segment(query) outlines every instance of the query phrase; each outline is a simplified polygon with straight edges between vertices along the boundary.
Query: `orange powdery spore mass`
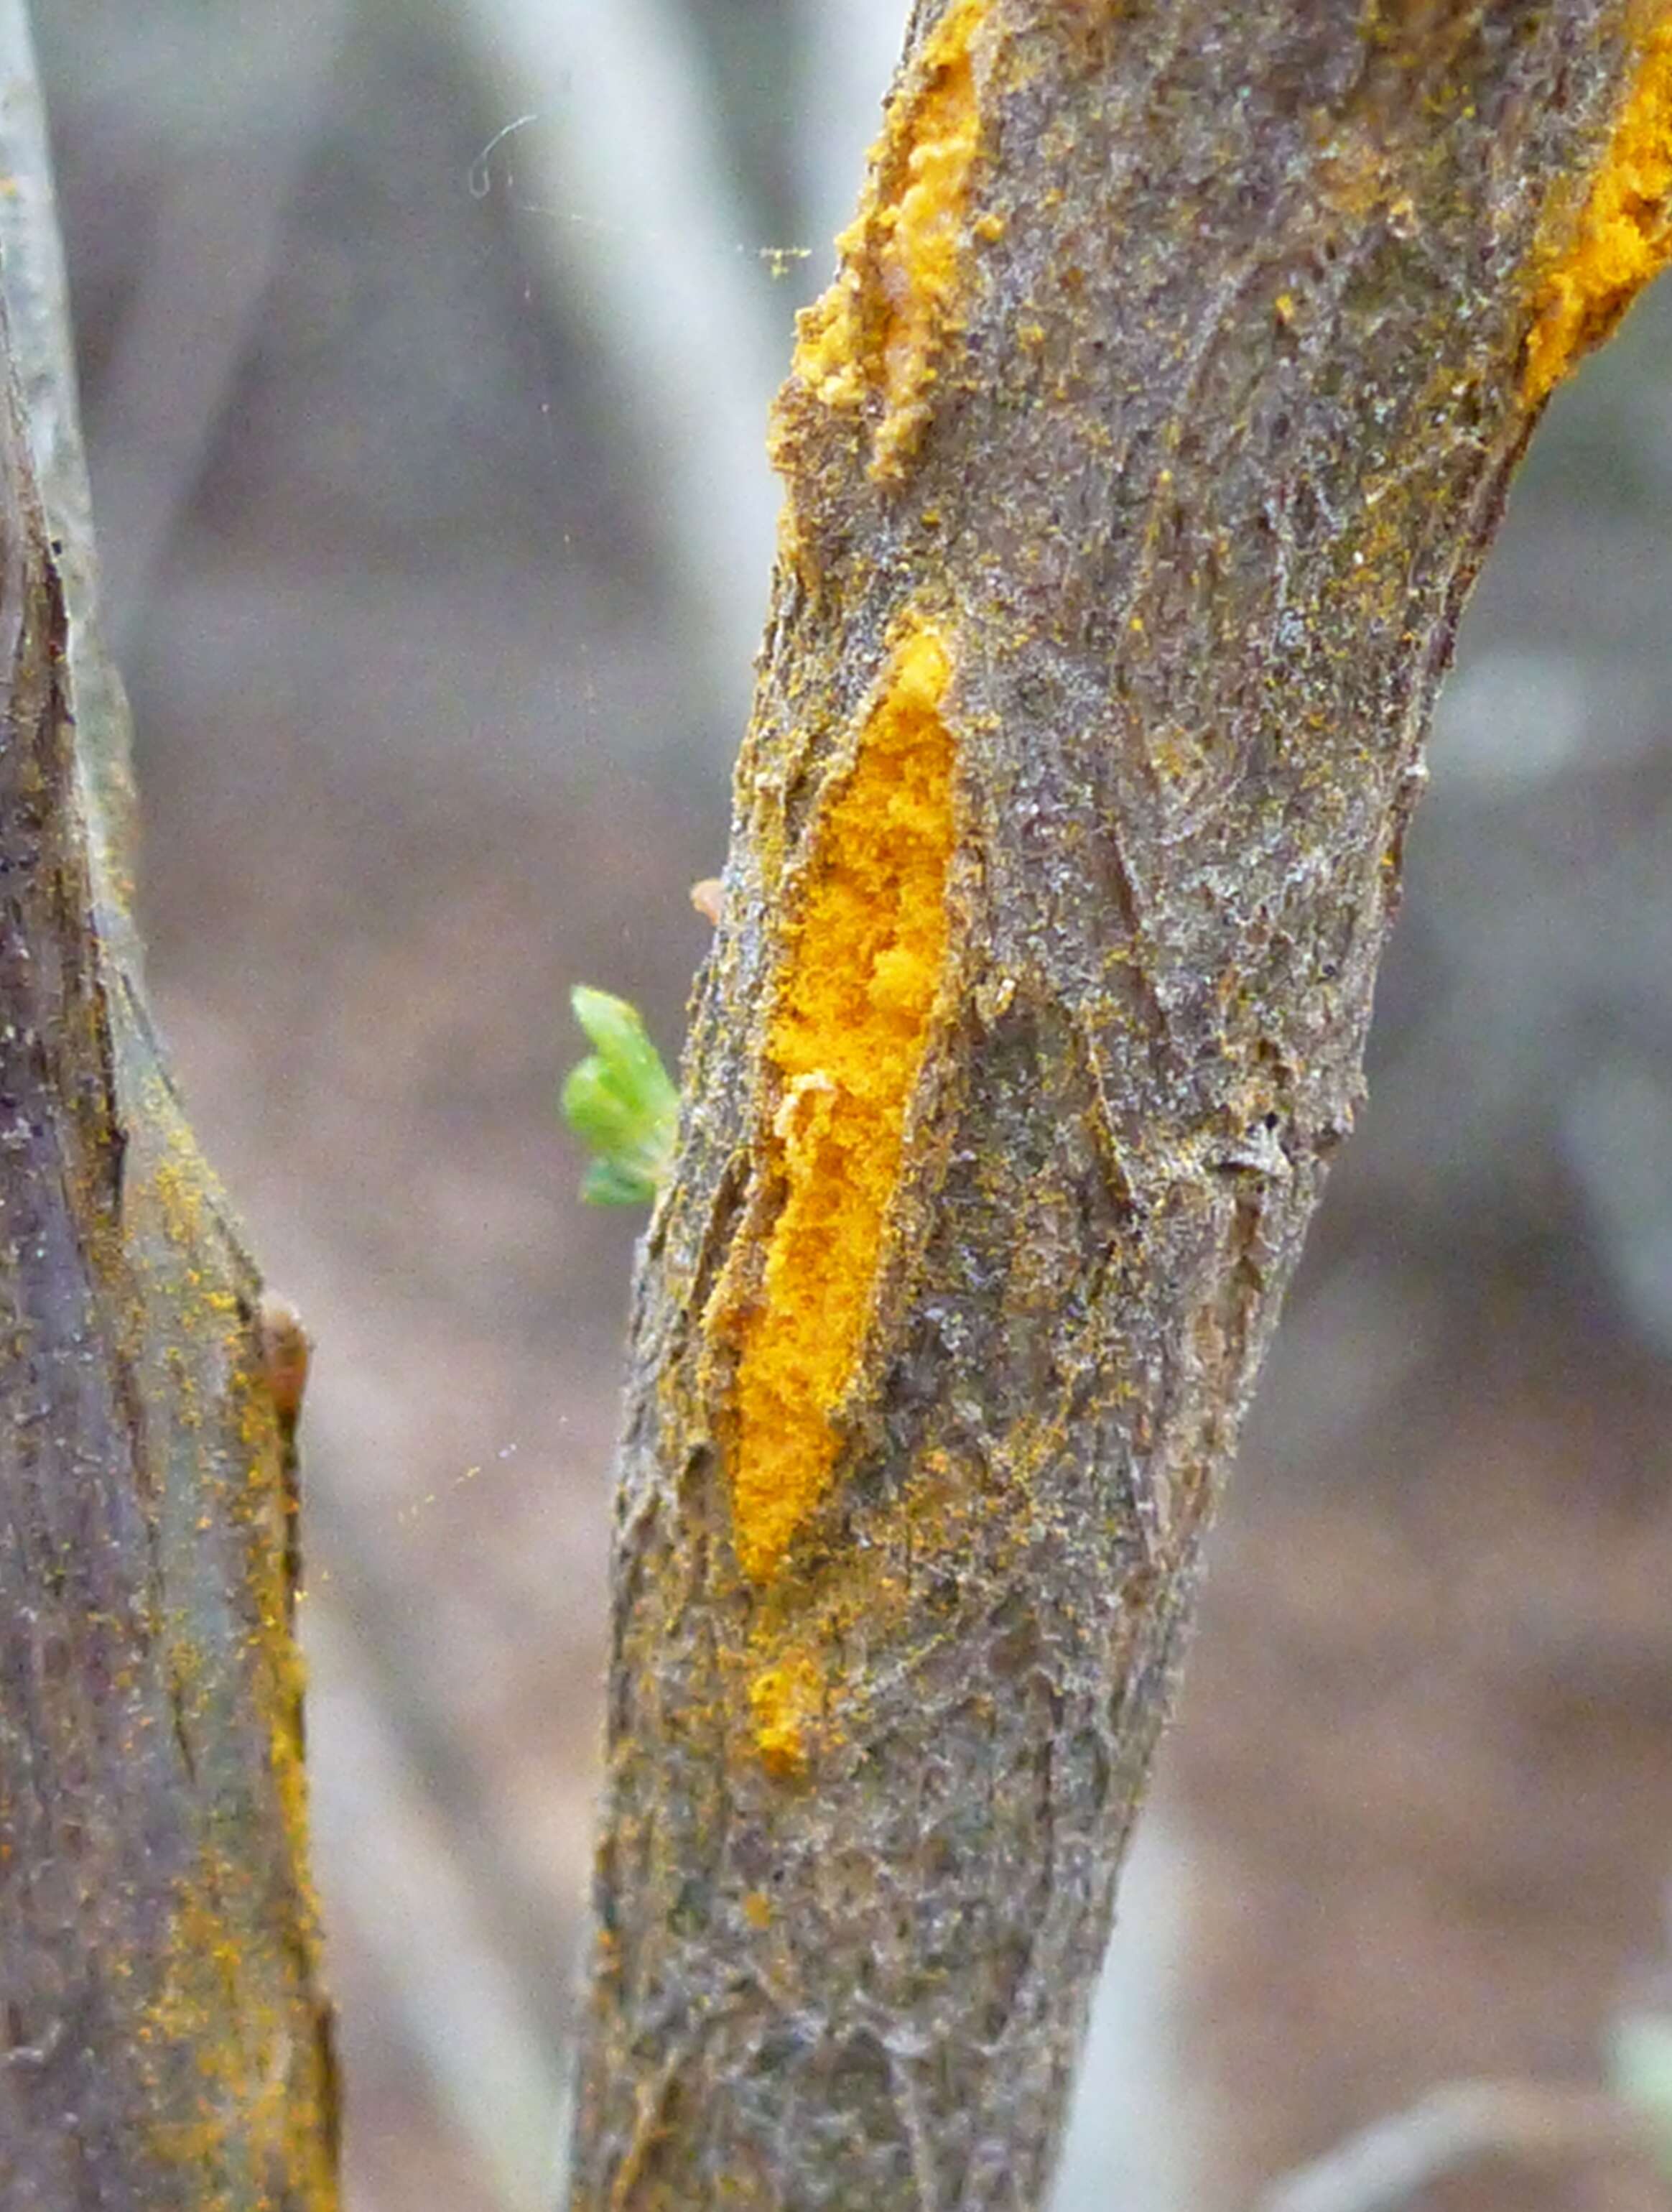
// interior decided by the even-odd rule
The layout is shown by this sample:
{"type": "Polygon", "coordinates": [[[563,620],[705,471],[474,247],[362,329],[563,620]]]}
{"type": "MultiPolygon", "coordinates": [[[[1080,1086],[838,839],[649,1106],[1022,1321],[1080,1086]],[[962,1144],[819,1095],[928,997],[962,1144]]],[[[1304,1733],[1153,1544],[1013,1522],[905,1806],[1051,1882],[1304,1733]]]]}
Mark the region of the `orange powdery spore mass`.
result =
{"type": "Polygon", "coordinates": [[[757,1582],[769,1577],[828,1486],[840,1438],[830,1417],[853,1374],[868,1322],[889,1201],[900,1176],[905,1121],[924,1059],[947,947],[946,879],[954,843],[954,743],[942,712],[952,662],[940,632],[919,618],[896,645],[881,696],[863,728],[855,766],[822,823],[767,1048],[780,1096],[769,1143],[784,1194],[770,1238],[758,1300],[742,1321],[736,1389],[736,1437],[731,1483],[736,1547],[744,1571],[757,1582]]]}
{"type": "Polygon", "coordinates": [[[971,40],[991,0],[954,0],[924,46],[912,84],[891,101],[883,137],[871,157],[875,197],[837,241],[843,264],[831,287],[800,319],[791,373],[830,407],[857,406],[869,391],[881,391],[885,409],[875,434],[870,473],[878,479],[897,478],[927,417],[937,360],[953,319],[969,235],[966,207],[969,173],[980,141],[971,40]]]}
{"type": "Polygon", "coordinates": [[[1636,76],[1566,250],[1542,276],[1524,372],[1524,395],[1530,404],[1542,401],[1584,353],[1607,336],[1639,288],[1672,258],[1672,10],[1663,11],[1644,39],[1636,76]]]}
{"type": "Polygon", "coordinates": [[[749,1698],[757,1751],[768,1770],[783,1777],[802,1772],[808,1764],[808,1732],[819,1717],[824,1697],[824,1681],[816,1663],[805,1654],[794,1653],[757,1674],[750,1684],[749,1698]]]}

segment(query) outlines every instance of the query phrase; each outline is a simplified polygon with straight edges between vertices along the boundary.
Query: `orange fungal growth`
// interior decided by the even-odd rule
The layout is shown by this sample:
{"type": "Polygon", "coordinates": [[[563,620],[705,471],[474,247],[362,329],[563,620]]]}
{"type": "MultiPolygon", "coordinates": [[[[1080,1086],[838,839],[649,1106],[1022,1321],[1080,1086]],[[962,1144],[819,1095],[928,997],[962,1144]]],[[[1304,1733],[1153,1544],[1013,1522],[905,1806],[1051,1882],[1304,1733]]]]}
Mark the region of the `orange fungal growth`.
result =
{"type": "Polygon", "coordinates": [[[1524,370],[1524,396],[1530,404],[1542,401],[1582,355],[1607,337],[1641,286],[1672,258],[1672,10],[1662,9],[1645,39],[1636,76],[1566,250],[1542,275],[1524,370]]]}
{"type": "Polygon", "coordinates": [[[840,1439],[831,1417],[855,1370],[869,1320],[888,1204],[900,1175],[906,1115],[923,1064],[948,941],[944,888],[954,842],[954,743],[941,709],[952,672],[948,648],[936,629],[917,617],[897,644],[881,690],[863,728],[853,770],[830,805],[819,834],[766,1049],[780,1099],[767,1145],[785,1194],[770,1237],[758,1302],[742,1316],[736,1390],[736,1437],[731,1479],[735,1541],[742,1568],[756,1582],[769,1577],[829,1485],[840,1439]]]}
{"type": "MultiPolygon", "coordinates": [[[[875,434],[869,473],[879,481],[897,478],[928,416],[936,362],[953,319],[972,228],[966,219],[967,180],[981,135],[971,45],[991,0],[953,0],[923,49],[911,81],[889,103],[882,140],[874,150],[868,198],[854,223],[836,240],[843,265],[824,295],[801,315],[791,374],[830,407],[856,407],[869,392],[880,392],[885,408],[875,434]]],[[[991,237],[990,228],[976,223],[976,235],[991,237]]]]}
{"type": "Polygon", "coordinates": [[[796,1655],[759,1672],[749,1686],[749,1699],[758,1753],[768,1770],[783,1777],[800,1773],[808,1764],[807,1730],[819,1718],[823,1696],[823,1683],[816,1665],[804,1655],[796,1655]]]}

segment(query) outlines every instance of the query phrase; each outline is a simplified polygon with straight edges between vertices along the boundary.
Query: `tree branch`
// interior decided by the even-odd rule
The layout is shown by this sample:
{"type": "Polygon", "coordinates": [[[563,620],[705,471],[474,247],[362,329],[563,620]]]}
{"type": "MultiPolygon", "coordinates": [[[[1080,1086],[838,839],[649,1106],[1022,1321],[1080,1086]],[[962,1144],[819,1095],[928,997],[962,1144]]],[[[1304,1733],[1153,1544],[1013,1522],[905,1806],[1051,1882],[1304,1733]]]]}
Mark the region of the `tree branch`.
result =
{"type": "Polygon", "coordinates": [[[1073,5],[1063,0],[919,0],[864,204],[831,293],[806,315],[774,429],[788,502],[754,720],[740,763],[723,922],[695,1012],[680,1163],[641,1255],[619,1483],[606,1803],[573,2188],[577,2207],[1014,2208],[1042,2201],[1115,1887],[1191,1611],[1201,1544],[1328,1159],[1352,1126],[1377,960],[1394,912],[1424,732],[1463,601],[1542,396],[1664,253],[1672,139],[1663,16],[1623,0],[1564,6],[1073,5]]]}
{"type": "Polygon", "coordinates": [[[93,556],[45,151],[25,21],[14,5],[0,19],[5,168],[6,376],[0,404],[0,645],[7,671],[0,776],[0,2127],[8,2208],[324,2212],[335,2203],[335,2087],[305,1850],[300,1668],[292,1634],[295,1502],[291,1420],[265,1369],[257,1274],[186,1127],[144,1009],[131,917],[125,704],[96,641],[93,556]]]}

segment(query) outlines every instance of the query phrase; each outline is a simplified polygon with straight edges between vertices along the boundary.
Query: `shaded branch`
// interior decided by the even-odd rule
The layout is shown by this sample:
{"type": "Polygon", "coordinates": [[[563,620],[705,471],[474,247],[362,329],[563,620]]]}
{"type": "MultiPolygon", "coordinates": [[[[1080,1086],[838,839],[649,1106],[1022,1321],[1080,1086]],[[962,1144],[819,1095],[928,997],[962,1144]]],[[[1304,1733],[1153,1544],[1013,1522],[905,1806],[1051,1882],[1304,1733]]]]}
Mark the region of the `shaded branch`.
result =
{"type": "Polygon", "coordinates": [[[132,921],[126,706],[98,642],[93,552],[40,111],[23,16],[12,6],[0,18],[5,168],[16,190],[5,206],[6,376],[0,407],[0,646],[7,672],[0,776],[0,2121],[9,2207],[326,2212],[335,2199],[336,2087],[306,1861],[300,1669],[292,1631],[295,1501],[292,1423],[264,1369],[257,1273],[185,1124],[144,1008],[132,921]]]}

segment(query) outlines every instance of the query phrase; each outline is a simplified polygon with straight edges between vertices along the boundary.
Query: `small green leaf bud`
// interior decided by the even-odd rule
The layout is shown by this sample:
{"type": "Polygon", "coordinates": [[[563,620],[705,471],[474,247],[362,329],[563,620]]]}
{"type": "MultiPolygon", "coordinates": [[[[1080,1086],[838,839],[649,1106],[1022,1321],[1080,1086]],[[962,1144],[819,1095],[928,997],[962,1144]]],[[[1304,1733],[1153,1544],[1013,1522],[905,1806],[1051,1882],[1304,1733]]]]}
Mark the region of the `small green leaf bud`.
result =
{"type": "Polygon", "coordinates": [[[582,1197],[589,1202],[606,1205],[651,1202],[670,1170],[677,1129],[678,1095],[635,1007],[621,999],[589,987],[577,985],[571,994],[574,1015],[595,1051],[572,1070],[562,1088],[561,1106],[570,1126],[596,1156],[582,1184],[582,1197]]]}

